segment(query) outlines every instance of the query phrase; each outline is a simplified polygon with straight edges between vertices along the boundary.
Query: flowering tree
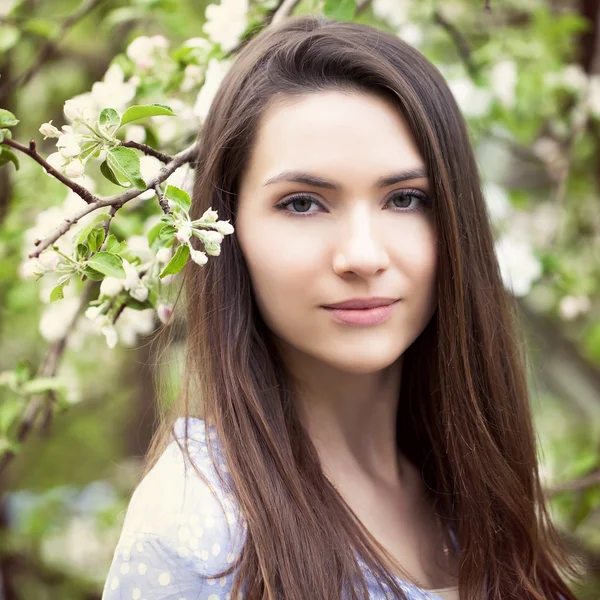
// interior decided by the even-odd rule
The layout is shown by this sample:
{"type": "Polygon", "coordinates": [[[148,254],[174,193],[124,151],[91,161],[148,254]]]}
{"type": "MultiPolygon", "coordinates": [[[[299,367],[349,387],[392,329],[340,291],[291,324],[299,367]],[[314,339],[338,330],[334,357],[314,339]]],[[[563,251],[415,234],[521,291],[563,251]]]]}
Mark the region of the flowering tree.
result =
{"type": "MultiPolygon", "coordinates": [[[[24,171],[26,159],[64,187],[65,199],[31,215],[30,227],[22,234],[23,255],[17,270],[20,278],[37,280],[43,297],[39,331],[49,347],[37,370],[18,358],[0,374],[0,387],[7,391],[0,404],[0,473],[26,444],[40,416],[46,424],[56,410],[66,410],[74,403],[70,380],[58,373],[66,348],[82,348],[99,335],[109,349],[134,345],[138,337],[173,322],[172,281],[190,259],[200,268],[220,255],[220,243],[234,228],[210,209],[197,221],[189,218],[195,140],[221,81],[245,40],[291,13],[318,12],[337,19],[370,23],[394,32],[432,60],[446,78],[470,126],[482,170],[486,199],[497,237],[497,251],[505,284],[520,301],[525,315],[569,347],[570,359],[591,375],[578,388],[600,379],[600,223],[598,207],[599,179],[581,174],[600,173],[600,51],[597,2],[583,2],[579,13],[541,0],[513,0],[502,3],[452,1],[441,4],[388,0],[225,0],[208,4],[202,18],[202,34],[175,44],[169,35],[132,35],[89,91],[65,99],[62,114],[39,125],[38,140],[20,141],[19,110],[0,109],[0,164],[5,182],[9,170],[24,171]],[[45,155],[37,148],[50,142],[56,147],[45,155]],[[191,247],[194,236],[202,242],[202,251],[191,247]]],[[[550,446],[544,467],[557,512],[567,528],[592,527],[599,514],[600,459],[593,435],[598,422],[598,391],[588,392],[589,436],[572,436],[568,467],[555,468],[561,453],[550,446]]],[[[0,103],[34,79],[65,34],[83,18],[102,7],[102,0],[88,0],[60,23],[27,18],[25,0],[9,0],[0,7],[0,51],[10,52],[31,32],[44,40],[37,57],[18,76],[0,78],[0,103]]],[[[169,14],[170,0],[135,0],[102,13],[107,27],[127,27],[141,18],[169,14]]],[[[594,549],[585,547],[592,564],[594,549]]],[[[549,376],[549,387],[559,384],[549,376]]]]}

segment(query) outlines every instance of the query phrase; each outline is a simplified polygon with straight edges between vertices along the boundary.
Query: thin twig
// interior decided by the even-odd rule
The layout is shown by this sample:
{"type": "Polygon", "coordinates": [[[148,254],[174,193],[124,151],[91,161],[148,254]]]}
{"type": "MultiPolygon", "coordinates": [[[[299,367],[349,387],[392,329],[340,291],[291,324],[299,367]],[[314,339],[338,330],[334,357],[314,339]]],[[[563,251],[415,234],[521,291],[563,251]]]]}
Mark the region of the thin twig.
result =
{"type": "MultiPolygon", "coordinates": [[[[39,70],[51,53],[56,44],[54,40],[48,40],[42,47],[34,63],[24,72],[10,81],[0,88],[0,97],[5,98],[18,86],[25,86],[39,70]]],[[[56,39],[62,41],[69,29],[86,16],[105,0],[85,0],[73,14],[65,19],[59,29],[56,39]]]]}
{"type": "Polygon", "coordinates": [[[156,150],[148,145],[139,143],[134,141],[127,141],[119,144],[124,147],[133,148],[139,150],[148,155],[156,158],[165,164],[170,162],[174,158],[171,156],[156,150]]]}
{"type": "Polygon", "coordinates": [[[295,7],[299,4],[299,0],[284,0],[281,4],[277,9],[273,15],[272,19],[270,21],[270,25],[276,25],[283,20],[289,16],[293,11],[295,7]]]}
{"type": "Polygon", "coordinates": [[[29,147],[23,145],[9,138],[5,137],[2,143],[28,155],[41,165],[46,171],[72,190],[80,196],[86,203],[90,204],[98,201],[98,197],[82,186],[68,178],[53,167],[37,152],[35,139],[33,137],[29,143],[29,147]]]}
{"type": "Polygon", "coordinates": [[[36,250],[29,254],[29,258],[39,257],[42,252],[57,240],[82,218],[88,214],[100,208],[117,205],[119,208],[127,202],[143,193],[145,191],[151,189],[163,182],[179,167],[184,164],[194,160],[198,145],[196,143],[174,156],[172,161],[160,169],[156,176],[147,183],[147,187],[143,190],[133,188],[114,196],[103,198],[94,197],[95,201],[87,206],[82,208],[68,219],[64,220],[54,233],[43,240],[37,240],[34,242],[36,246],[36,250]]]}
{"type": "Polygon", "coordinates": [[[164,195],[161,190],[158,184],[153,188],[156,194],[160,205],[163,211],[166,215],[173,214],[169,206],[167,201],[165,200],[164,195]]]}
{"type": "Polygon", "coordinates": [[[373,0],[361,0],[361,1],[357,3],[357,6],[355,12],[355,16],[359,16],[362,13],[371,5],[372,1],[373,0]]]}
{"type": "MultiPolygon", "coordinates": [[[[55,40],[48,40],[41,49],[34,63],[24,72],[11,81],[7,82],[3,88],[0,88],[0,97],[5,97],[13,91],[15,87],[26,85],[39,70],[56,45],[55,40]]],[[[64,38],[68,30],[90,13],[90,12],[105,0],[86,0],[73,14],[65,19],[59,29],[56,39],[61,40],[64,38]]]]}
{"type": "Polygon", "coordinates": [[[570,491],[580,491],[600,484],[600,469],[597,469],[581,477],[558,484],[547,489],[546,493],[549,498],[563,492],[570,491]]]}
{"type": "Polygon", "coordinates": [[[469,74],[473,78],[477,76],[478,71],[477,67],[473,61],[471,47],[466,39],[454,24],[449,21],[441,14],[439,10],[435,10],[433,14],[434,22],[438,24],[444,29],[446,30],[454,42],[458,52],[469,74]]]}
{"type": "MultiPolygon", "coordinates": [[[[47,377],[52,377],[56,375],[61,358],[66,348],[68,340],[80,315],[83,308],[87,305],[89,293],[94,282],[89,281],[82,294],[79,307],[68,326],[65,333],[61,338],[50,345],[36,375],[36,378],[47,377]]],[[[35,394],[30,397],[20,420],[16,434],[17,443],[23,443],[32,432],[38,415],[44,408],[45,394],[35,394]]],[[[5,450],[0,456],[0,475],[14,457],[16,453],[11,450],[5,450]]]]}

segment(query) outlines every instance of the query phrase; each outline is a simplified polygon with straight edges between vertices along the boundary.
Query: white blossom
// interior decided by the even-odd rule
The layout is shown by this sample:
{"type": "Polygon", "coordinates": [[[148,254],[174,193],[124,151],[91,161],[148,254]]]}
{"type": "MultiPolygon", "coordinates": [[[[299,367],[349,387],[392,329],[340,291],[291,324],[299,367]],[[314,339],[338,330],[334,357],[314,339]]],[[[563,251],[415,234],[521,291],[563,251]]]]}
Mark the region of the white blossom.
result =
{"type": "Polygon", "coordinates": [[[205,81],[197,96],[193,109],[193,113],[203,121],[205,120],[208,113],[214,97],[222,81],[231,65],[231,60],[219,60],[213,57],[209,62],[206,70],[205,81]]]}
{"type": "Polygon", "coordinates": [[[91,93],[89,92],[85,92],[65,101],[63,109],[63,113],[68,120],[74,123],[82,122],[83,123],[88,123],[96,119],[100,113],[91,93]]]}
{"type": "Polygon", "coordinates": [[[170,248],[162,247],[164,248],[160,248],[156,254],[156,259],[159,263],[164,264],[168,263],[171,258],[171,250],[170,248]]]}
{"type": "Polygon", "coordinates": [[[461,110],[465,116],[475,118],[482,117],[489,113],[491,107],[492,97],[490,91],[476,86],[470,78],[465,77],[448,80],[448,84],[461,110]]]}
{"type": "Polygon", "coordinates": [[[39,323],[39,330],[44,339],[51,344],[61,339],[66,335],[73,320],[80,306],[80,299],[75,296],[68,298],[66,297],[45,307],[39,323]]]}
{"type": "Polygon", "coordinates": [[[184,70],[183,79],[180,88],[182,92],[190,91],[195,88],[199,86],[203,79],[205,71],[205,68],[199,65],[189,64],[184,70]]]}
{"type": "Polygon", "coordinates": [[[39,129],[40,133],[44,136],[44,140],[50,137],[55,138],[62,134],[59,129],[52,125],[52,119],[50,121],[41,125],[39,129]]]}
{"type": "Polygon", "coordinates": [[[577,296],[569,295],[562,298],[559,304],[559,313],[564,320],[572,320],[576,318],[581,314],[585,313],[591,309],[591,302],[589,296],[583,295],[577,296]]]}
{"type": "Polygon", "coordinates": [[[224,52],[228,52],[234,48],[238,43],[247,26],[247,15],[249,8],[249,4],[248,0],[221,0],[220,4],[216,4],[212,3],[207,6],[205,12],[205,22],[203,26],[203,32],[207,34],[212,41],[219,44],[224,52]]]}
{"type": "Polygon", "coordinates": [[[125,134],[124,136],[126,140],[135,142],[140,143],[144,143],[146,136],[146,131],[144,127],[140,125],[130,125],[125,127],[125,134]]]}
{"type": "Polygon", "coordinates": [[[590,79],[589,83],[587,100],[588,108],[592,115],[596,117],[596,118],[600,118],[600,75],[593,75],[590,79]]]}
{"type": "Polygon", "coordinates": [[[132,251],[137,256],[141,259],[142,263],[145,263],[151,261],[153,257],[153,253],[150,249],[147,237],[143,235],[134,235],[127,238],[127,245],[132,251]]]}
{"type": "Polygon", "coordinates": [[[493,93],[498,99],[504,108],[510,109],[514,107],[516,102],[516,88],[518,77],[516,64],[513,60],[503,59],[496,63],[493,68],[491,74],[491,89],[493,93]]]}
{"type": "Polygon", "coordinates": [[[493,182],[488,182],[484,188],[484,197],[492,220],[497,221],[504,219],[508,216],[510,209],[510,202],[507,194],[504,188],[493,182]]]}
{"type": "Polygon", "coordinates": [[[126,278],[124,281],[124,288],[129,292],[130,296],[139,301],[142,302],[146,301],[149,291],[148,289],[140,279],[139,275],[135,266],[130,263],[126,260],[123,260],[123,267],[126,274],[126,278]]]}
{"type": "Polygon", "coordinates": [[[190,255],[193,261],[197,264],[201,266],[205,265],[208,261],[208,257],[207,256],[204,252],[193,249],[190,249],[190,255]]]}
{"type": "Polygon", "coordinates": [[[535,255],[529,243],[510,234],[505,234],[496,242],[495,247],[502,277],[505,287],[509,290],[516,296],[524,296],[528,294],[534,281],[541,275],[542,269],[541,264],[535,255]]]}
{"type": "Polygon", "coordinates": [[[159,304],[157,308],[157,315],[159,319],[162,323],[167,324],[171,318],[173,312],[172,307],[164,304],[159,304]]]}
{"type": "Polygon", "coordinates": [[[203,214],[200,220],[208,223],[212,223],[217,222],[218,218],[218,212],[211,209],[213,208],[209,207],[203,214]]]}
{"type": "Polygon", "coordinates": [[[133,346],[136,342],[138,335],[145,335],[151,333],[155,327],[155,312],[152,308],[141,310],[137,310],[126,307],[122,312],[115,325],[119,339],[123,345],[128,347],[133,346]]]}
{"type": "Polygon", "coordinates": [[[178,241],[183,244],[188,242],[192,234],[192,226],[187,220],[184,224],[179,227],[175,236],[178,241]]]}
{"type": "Polygon", "coordinates": [[[404,25],[408,18],[408,14],[409,6],[407,0],[373,0],[372,6],[374,14],[380,19],[384,20],[392,26],[396,28],[404,25]]]}
{"type": "Polygon", "coordinates": [[[150,37],[146,36],[141,36],[134,39],[129,45],[126,50],[126,54],[130,60],[135,63],[136,68],[143,71],[149,70],[155,66],[157,57],[164,53],[169,48],[169,42],[163,35],[155,35],[150,37]]]}
{"type": "Polygon", "coordinates": [[[79,159],[75,159],[70,162],[65,166],[64,170],[66,175],[72,179],[76,179],[82,177],[84,173],[85,168],[83,162],[79,159]]]}
{"type": "Polygon", "coordinates": [[[15,7],[19,0],[3,0],[0,3],[0,18],[4,18],[8,16],[15,7]]]}
{"type": "Polygon", "coordinates": [[[111,350],[116,346],[118,339],[117,332],[113,324],[107,324],[102,327],[102,334],[105,336],[107,345],[111,350]]]}
{"type": "Polygon", "coordinates": [[[214,226],[217,230],[217,231],[223,235],[228,235],[233,233],[234,231],[234,227],[227,221],[218,221],[214,226]]]}
{"type": "MultiPolygon", "coordinates": [[[[54,152],[46,157],[46,162],[57,171],[62,172],[64,171],[64,168],[70,161],[66,158],[59,152],[54,152]]],[[[54,177],[46,171],[45,171],[48,176],[54,177]]]]}
{"type": "Polygon", "coordinates": [[[588,82],[588,77],[582,66],[578,64],[571,64],[565,66],[563,70],[559,72],[555,72],[547,73],[544,77],[545,84],[551,87],[561,87],[576,93],[580,92],[586,89],[588,82]]]}
{"type": "Polygon", "coordinates": [[[419,26],[414,23],[406,23],[402,25],[398,31],[398,35],[402,40],[411,45],[418,48],[423,42],[424,36],[423,28],[419,26]]]}
{"type": "Polygon", "coordinates": [[[70,132],[60,134],[56,143],[56,146],[63,157],[70,158],[77,156],[81,153],[81,148],[79,142],[80,138],[77,134],[70,132]]]}
{"type": "Polygon", "coordinates": [[[118,112],[126,108],[135,97],[137,86],[137,81],[132,77],[127,83],[124,79],[124,73],[121,67],[115,62],[107,71],[102,80],[93,84],[91,92],[91,97],[95,105],[97,114],[103,109],[110,106],[118,112]]]}
{"type": "MultiPolygon", "coordinates": [[[[152,156],[142,155],[140,158],[140,170],[142,178],[145,182],[150,182],[155,177],[156,177],[163,165],[158,159],[152,156]]],[[[137,199],[139,201],[143,201],[152,198],[155,194],[154,189],[148,189],[140,194],[137,199]]]]}
{"type": "Polygon", "coordinates": [[[108,276],[103,279],[100,286],[100,296],[113,297],[120,293],[124,289],[123,280],[113,277],[108,276]]]}
{"type": "Polygon", "coordinates": [[[165,183],[168,185],[172,185],[187,192],[188,194],[192,194],[194,172],[190,167],[188,162],[175,170],[167,179],[165,183]]]}

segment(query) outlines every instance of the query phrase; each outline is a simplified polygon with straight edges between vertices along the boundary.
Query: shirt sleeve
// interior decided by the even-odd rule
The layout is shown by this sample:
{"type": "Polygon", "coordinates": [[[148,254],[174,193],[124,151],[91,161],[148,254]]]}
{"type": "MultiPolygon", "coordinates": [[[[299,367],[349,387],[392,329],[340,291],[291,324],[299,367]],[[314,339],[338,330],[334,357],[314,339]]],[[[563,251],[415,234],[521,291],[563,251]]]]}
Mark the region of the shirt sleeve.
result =
{"type": "Polygon", "coordinates": [[[216,575],[231,566],[242,546],[246,529],[245,524],[241,522],[233,499],[226,494],[215,477],[214,464],[209,460],[204,438],[200,437],[190,449],[194,464],[209,481],[210,486],[198,476],[176,442],[171,442],[163,454],[134,491],[127,509],[121,533],[105,581],[102,600],[230,600],[234,572],[216,579],[216,575]]]}

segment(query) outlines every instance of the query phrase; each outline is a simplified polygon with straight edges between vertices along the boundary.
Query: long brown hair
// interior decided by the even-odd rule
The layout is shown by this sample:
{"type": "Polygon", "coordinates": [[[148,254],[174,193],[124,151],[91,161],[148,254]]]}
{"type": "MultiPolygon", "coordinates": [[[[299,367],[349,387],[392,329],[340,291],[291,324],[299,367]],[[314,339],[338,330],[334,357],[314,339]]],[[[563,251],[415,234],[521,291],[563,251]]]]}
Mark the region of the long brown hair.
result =
{"type": "MultiPolygon", "coordinates": [[[[560,574],[577,575],[549,515],[539,477],[535,434],[529,405],[524,344],[518,329],[515,303],[503,287],[476,163],[463,117],[442,75],[422,54],[395,36],[369,26],[311,16],[291,17],[261,33],[247,43],[222,81],[199,137],[191,218],[198,219],[210,206],[235,225],[237,184],[247,163],[261,117],[276,100],[332,89],[378,94],[392,100],[409,126],[426,166],[432,187],[434,224],[438,239],[437,310],[424,331],[404,353],[397,423],[399,448],[422,473],[436,510],[454,530],[460,548],[459,581],[461,600],[559,600],[576,600],[560,574]]],[[[383,566],[389,558],[323,475],[316,450],[297,416],[294,386],[276,351],[254,299],[248,270],[235,235],[225,236],[220,254],[201,268],[189,261],[184,271],[187,334],[184,373],[180,394],[168,415],[163,415],[146,461],[147,473],[168,443],[175,417],[199,416],[214,426],[231,478],[221,482],[236,501],[247,525],[246,540],[237,563],[216,577],[236,571],[232,598],[243,588],[247,600],[339,599],[348,587],[351,598],[369,598],[356,553],[397,598],[406,598],[392,570],[383,566]]]]}

